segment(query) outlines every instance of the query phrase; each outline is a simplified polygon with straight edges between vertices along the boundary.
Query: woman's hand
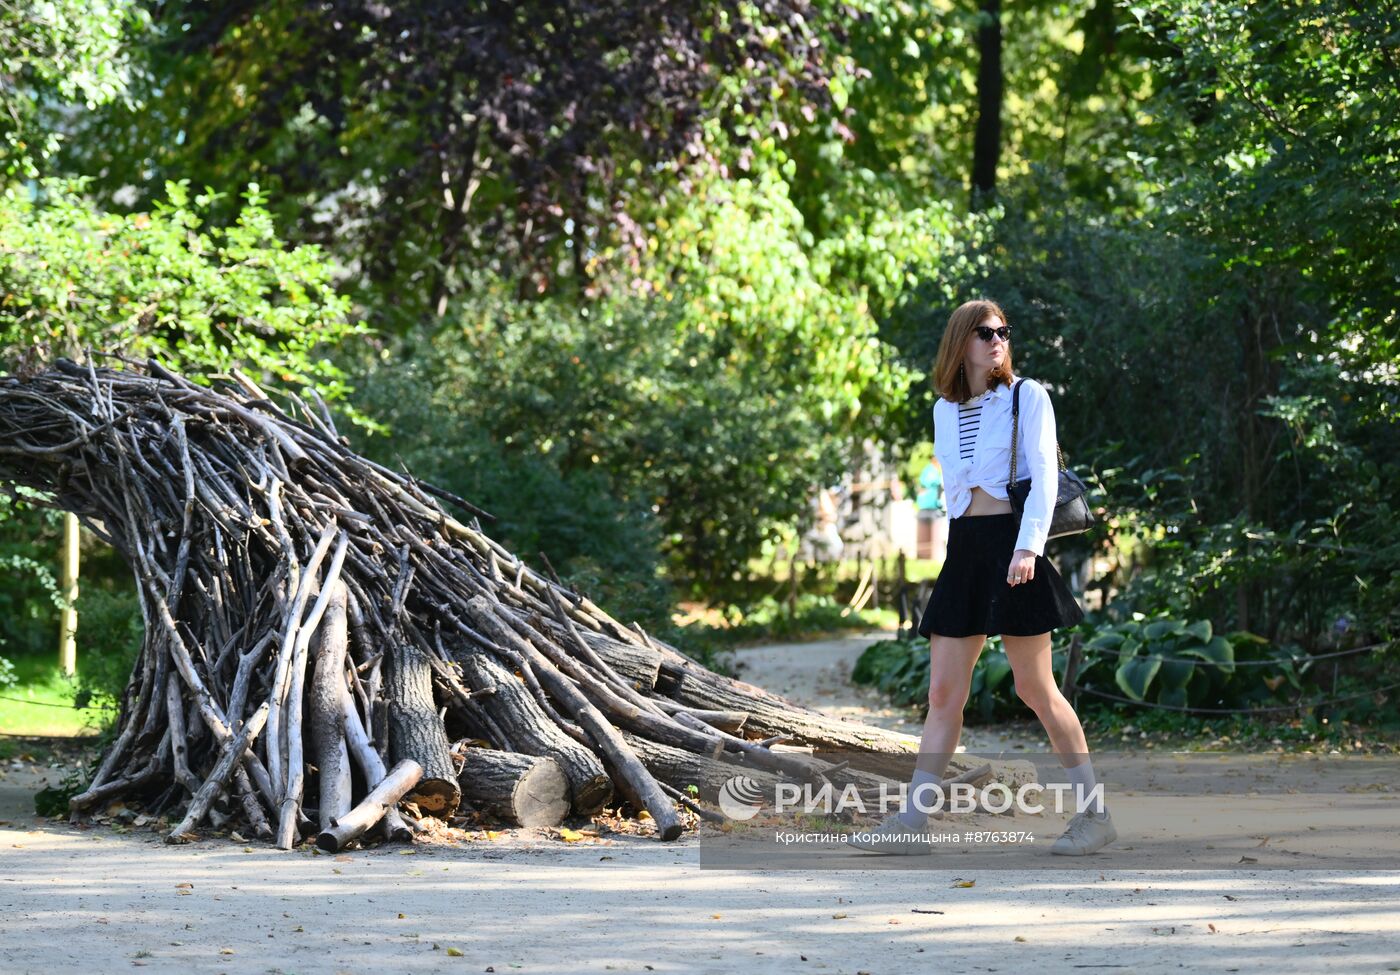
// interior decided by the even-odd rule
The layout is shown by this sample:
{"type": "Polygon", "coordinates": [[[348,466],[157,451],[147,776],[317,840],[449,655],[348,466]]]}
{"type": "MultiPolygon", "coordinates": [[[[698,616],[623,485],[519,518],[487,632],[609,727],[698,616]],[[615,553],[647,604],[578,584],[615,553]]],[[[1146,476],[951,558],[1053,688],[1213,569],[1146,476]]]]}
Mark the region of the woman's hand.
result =
{"type": "Polygon", "coordinates": [[[1025,549],[1018,549],[1013,554],[1007,573],[1007,580],[1009,585],[1013,586],[1033,580],[1036,557],[1034,553],[1025,549]]]}

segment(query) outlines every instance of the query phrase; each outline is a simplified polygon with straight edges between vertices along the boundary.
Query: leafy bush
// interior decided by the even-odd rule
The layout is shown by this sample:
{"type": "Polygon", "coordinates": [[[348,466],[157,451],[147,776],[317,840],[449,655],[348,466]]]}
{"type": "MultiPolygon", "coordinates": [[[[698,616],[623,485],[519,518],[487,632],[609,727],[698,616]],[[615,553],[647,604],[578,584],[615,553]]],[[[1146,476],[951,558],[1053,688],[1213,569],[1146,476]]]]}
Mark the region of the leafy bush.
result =
{"type": "Polygon", "coordinates": [[[344,395],[344,374],[321,350],[367,330],[349,320],[349,303],[332,285],[332,266],[314,246],[284,247],[256,184],[249,186],[231,224],[219,225],[208,217],[219,193],[191,194],[186,183],[168,183],[165,200],[146,213],[121,214],[96,211],[83,196],[84,181],[46,180],[35,194],[25,185],[0,190],[0,325],[0,346],[6,359],[45,360],[55,355],[79,355],[85,347],[143,357],[153,354],[176,369],[222,371],[237,366],[268,376],[276,383],[313,386],[331,400],[344,395]]]}
{"type": "Polygon", "coordinates": [[[478,409],[485,390],[465,391],[462,375],[436,368],[429,358],[367,372],[355,395],[355,405],[386,427],[389,436],[356,433],[358,450],[392,467],[403,466],[415,476],[449,490],[494,515],[495,521],[482,519],[482,528],[509,550],[542,572],[541,551],[565,583],[575,586],[624,623],[635,619],[651,630],[668,621],[673,602],[671,589],[659,572],[661,533],[656,517],[642,502],[622,497],[612,479],[599,467],[563,469],[558,453],[537,450],[504,434],[494,434],[478,409]]]}
{"type": "MultiPolygon", "coordinates": [[[[35,492],[19,487],[13,496],[0,495],[0,651],[18,657],[52,650],[58,635],[58,612],[65,602],[51,564],[34,556],[47,550],[56,553],[61,535],[61,514],[35,505],[35,492]]],[[[0,657],[0,668],[7,665],[0,657]]]]}
{"type": "Polygon", "coordinates": [[[128,591],[113,592],[85,586],[77,601],[79,623],[78,638],[79,653],[75,707],[116,707],[131,675],[141,648],[144,624],[136,593],[128,591]]]}
{"type": "Polygon", "coordinates": [[[1298,648],[1275,647],[1262,637],[1243,631],[1217,636],[1208,620],[1187,621],[1163,615],[1152,619],[1140,617],[1100,627],[1083,644],[1085,655],[1075,679],[1082,686],[1092,686],[1093,679],[1110,670],[1117,690],[1135,701],[1151,701],[1169,707],[1236,707],[1271,700],[1274,692],[1285,680],[1295,691],[1303,687],[1293,660],[1298,648]],[[1275,660],[1276,668],[1236,667],[1236,663],[1275,660]]]}

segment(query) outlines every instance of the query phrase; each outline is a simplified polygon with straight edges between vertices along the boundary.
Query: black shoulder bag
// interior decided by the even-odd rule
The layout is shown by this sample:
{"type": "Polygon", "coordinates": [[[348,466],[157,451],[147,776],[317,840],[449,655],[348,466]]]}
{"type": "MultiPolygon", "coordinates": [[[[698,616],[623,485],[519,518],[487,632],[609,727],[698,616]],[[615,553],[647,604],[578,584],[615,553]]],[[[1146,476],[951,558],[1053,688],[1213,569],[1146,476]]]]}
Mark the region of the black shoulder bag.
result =
{"type": "MultiPolygon", "coordinates": [[[[1096,523],[1085,497],[1088,488],[1078,476],[1066,468],[1058,440],[1056,446],[1059,470],[1055,504],[1047,539],[1085,532],[1096,523]]],[[[1013,390],[1013,430],[1011,443],[1010,476],[1007,486],[1008,498],[1019,521],[1032,486],[1032,478],[1017,479],[1017,465],[1019,422],[1019,390],[1022,380],[1018,380],[1013,390]]]]}

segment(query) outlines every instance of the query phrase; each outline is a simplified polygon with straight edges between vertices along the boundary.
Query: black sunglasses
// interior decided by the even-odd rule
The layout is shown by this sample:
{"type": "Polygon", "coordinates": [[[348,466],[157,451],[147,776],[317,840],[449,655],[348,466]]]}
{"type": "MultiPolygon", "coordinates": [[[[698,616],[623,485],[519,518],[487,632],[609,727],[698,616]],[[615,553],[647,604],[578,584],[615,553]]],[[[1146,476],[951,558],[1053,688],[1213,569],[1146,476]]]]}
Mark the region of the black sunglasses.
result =
{"type": "Polygon", "coordinates": [[[973,328],[979,338],[986,342],[990,342],[994,335],[1001,338],[1004,341],[1009,341],[1010,336],[1011,326],[1005,325],[995,329],[982,325],[978,325],[973,328]]]}

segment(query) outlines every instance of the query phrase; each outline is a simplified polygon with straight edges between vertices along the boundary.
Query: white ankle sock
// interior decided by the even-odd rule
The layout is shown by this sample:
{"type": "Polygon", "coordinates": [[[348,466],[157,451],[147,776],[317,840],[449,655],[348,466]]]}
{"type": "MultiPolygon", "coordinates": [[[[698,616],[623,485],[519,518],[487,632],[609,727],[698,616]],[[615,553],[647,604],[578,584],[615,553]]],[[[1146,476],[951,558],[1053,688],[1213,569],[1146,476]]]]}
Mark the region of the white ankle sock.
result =
{"type": "MultiPolygon", "coordinates": [[[[1065,772],[1075,789],[1071,790],[1071,796],[1076,805],[1076,811],[1081,798],[1087,798],[1094,789],[1098,783],[1090,759],[1086,756],[1083,762],[1078,765],[1064,768],[1065,772]]],[[[1087,808],[1090,813],[1101,817],[1106,809],[1106,805],[1093,804],[1087,808]]]]}
{"type": "MultiPolygon", "coordinates": [[[[904,809],[897,816],[903,824],[914,829],[920,829],[927,826],[928,814],[918,808],[915,803],[915,793],[920,787],[941,782],[941,777],[921,769],[915,769],[908,791],[908,800],[904,809]]],[[[932,805],[936,796],[933,789],[924,789],[920,797],[925,805],[932,805]]]]}

